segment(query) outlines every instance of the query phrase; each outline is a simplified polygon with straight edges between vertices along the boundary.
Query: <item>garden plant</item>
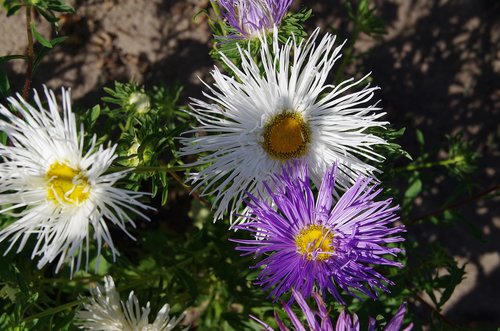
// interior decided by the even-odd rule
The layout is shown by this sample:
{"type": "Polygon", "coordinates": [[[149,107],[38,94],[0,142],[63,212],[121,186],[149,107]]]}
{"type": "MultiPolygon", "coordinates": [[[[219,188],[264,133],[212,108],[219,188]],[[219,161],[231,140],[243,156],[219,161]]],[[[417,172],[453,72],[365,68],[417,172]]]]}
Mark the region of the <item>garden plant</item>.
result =
{"type": "Polygon", "coordinates": [[[131,79],[101,87],[102,97],[88,108],[73,100],[70,86],[49,86],[32,82],[55,47],[65,48],[69,40],[62,33],[50,38],[40,32],[36,22],[47,21],[56,32],[61,18],[79,14],[64,0],[2,0],[3,14],[25,21],[25,28],[17,38],[26,38],[27,52],[0,57],[0,330],[320,330],[454,330],[463,328],[449,321],[440,311],[465,276],[465,269],[438,243],[426,246],[413,231],[420,223],[451,224],[461,204],[495,196],[499,186],[476,188],[471,182],[478,156],[462,136],[450,134],[447,158],[433,159],[421,131],[394,126],[388,119],[381,101],[385,90],[370,73],[370,68],[354,73],[345,70],[365,55],[353,47],[359,37],[380,38],[386,31],[370,0],[342,1],[352,33],[345,39],[333,29],[306,25],[314,11],[287,0],[211,0],[204,9],[191,15],[213,32],[210,55],[215,62],[208,79],[203,79],[198,95],[184,97],[183,85],[169,81],[157,86],[145,86],[131,79]],[[414,200],[425,186],[429,169],[457,181],[457,195],[414,218],[414,200]],[[14,83],[7,66],[14,62],[25,67],[22,85],[14,83]],[[410,155],[400,141],[403,135],[414,137],[420,153],[410,155]],[[188,204],[187,213],[176,212],[171,196],[184,195],[188,204]]]}

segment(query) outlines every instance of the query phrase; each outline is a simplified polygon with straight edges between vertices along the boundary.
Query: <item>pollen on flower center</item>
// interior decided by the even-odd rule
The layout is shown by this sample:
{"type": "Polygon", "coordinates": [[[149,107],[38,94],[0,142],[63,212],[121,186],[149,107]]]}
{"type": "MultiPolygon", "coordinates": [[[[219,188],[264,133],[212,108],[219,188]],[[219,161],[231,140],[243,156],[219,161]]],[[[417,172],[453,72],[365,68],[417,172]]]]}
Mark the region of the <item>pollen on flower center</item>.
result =
{"type": "Polygon", "coordinates": [[[310,138],[310,129],[300,113],[294,112],[284,112],[271,119],[264,127],[264,138],[263,147],[270,156],[281,160],[285,160],[299,157],[305,154],[310,138]]]}
{"type": "Polygon", "coordinates": [[[307,260],[326,260],[330,258],[334,250],[332,243],[334,236],[332,232],[321,226],[315,224],[301,230],[295,238],[296,247],[298,252],[306,257],[307,260]]]}
{"type": "Polygon", "coordinates": [[[83,175],[81,170],[73,168],[64,163],[56,162],[51,164],[46,174],[48,188],[47,189],[47,198],[57,204],[65,203],[78,205],[88,198],[90,191],[90,185],[86,176],[83,175]]]}

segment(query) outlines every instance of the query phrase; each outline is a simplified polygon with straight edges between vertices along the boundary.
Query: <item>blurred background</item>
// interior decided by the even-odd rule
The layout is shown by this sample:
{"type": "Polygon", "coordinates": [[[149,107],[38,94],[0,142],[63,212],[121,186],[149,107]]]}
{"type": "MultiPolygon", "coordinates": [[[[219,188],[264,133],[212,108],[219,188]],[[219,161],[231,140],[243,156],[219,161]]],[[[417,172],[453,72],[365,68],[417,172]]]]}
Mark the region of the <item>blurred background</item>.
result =
{"type": "MultiPolygon", "coordinates": [[[[480,155],[476,170],[468,179],[469,185],[461,185],[460,179],[450,179],[431,169],[423,173],[426,182],[412,202],[415,207],[407,217],[411,222],[407,234],[430,244],[438,242],[458,261],[459,266],[465,265],[466,276],[443,308],[442,313],[451,324],[473,327],[495,327],[500,325],[500,235],[499,195],[482,200],[488,190],[497,190],[500,183],[500,0],[373,0],[374,13],[385,25],[385,33],[369,36],[354,30],[353,22],[347,19],[348,11],[341,1],[331,0],[296,1],[293,6],[296,11],[306,5],[314,10],[308,24],[311,31],[316,27],[338,34],[339,40],[349,39],[354,32],[360,36],[353,46],[353,62],[344,68],[346,75],[359,75],[372,71],[373,83],[381,87],[379,95],[388,120],[397,128],[406,127],[406,134],[397,142],[412,155],[417,155],[423,147],[431,160],[447,159],[448,144],[447,135],[461,134],[480,155]],[[436,224],[428,214],[456,196],[461,197],[454,208],[458,213],[452,224],[436,224]]],[[[33,87],[38,88],[43,84],[55,89],[63,86],[71,88],[74,102],[85,107],[98,103],[103,95],[102,86],[112,86],[113,81],[133,81],[146,86],[179,83],[183,85],[182,102],[187,102],[189,97],[199,97],[204,88],[199,78],[211,83],[210,71],[215,63],[209,56],[211,37],[205,15],[194,15],[210,6],[208,0],[90,0],[69,2],[76,10],[76,14],[62,16],[59,34],[70,37],[67,41],[54,49],[41,65],[33,80],[33,87]]],[[[23,14],[8,18],[0,14],[0,55],[22,54],[25,50],[23,14]]],[[[22,62],[11,61],[6,68],[12,80],[13,90],[21,91],[25,66],[22,62]]],[[[187,192],[173,192],[164,211],[172,213],[172,206],[189,209],[187,192]]],[[[38,18],[37,28],[47,37],[54,37],[57,32],[38,18]]],[[[414,304],[414,308],[423,312],[430,309],[428,297],[423,293],[422,300],[414,304]]]]}

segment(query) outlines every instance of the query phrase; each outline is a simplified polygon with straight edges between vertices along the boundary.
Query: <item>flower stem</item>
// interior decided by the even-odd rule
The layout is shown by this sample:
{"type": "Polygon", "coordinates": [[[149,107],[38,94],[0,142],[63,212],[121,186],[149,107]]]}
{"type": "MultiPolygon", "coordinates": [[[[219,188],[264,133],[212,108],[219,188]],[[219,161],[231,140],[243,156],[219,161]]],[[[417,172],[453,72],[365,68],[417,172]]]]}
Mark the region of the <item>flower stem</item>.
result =
{"type": "Polygon", "coordinates": [[[129,170],[133,173],[155,172],[165,172],[169,173],[171,172],[180,171],[188,169],[187,167],[181,166],[141,166],[137,167],[114,167],[110,169],[110,172],[116,172],[120,171],[129,170]]]}
{"type": "Polygon", "coordinates": [[[432,311],[433,314],[435,315],[442,321],[449,326],[450,326],[454,329],[457,328],[457,325],[456,325],[451,321],[444,316],[441,312],[432,305],[430,304],[424,299],[419,295],[416,295],[415,298],[419,301],[425,306],[432,311]]]}
{"type": "Polygon", "coordinates": [[[32,5],[26,5],[26,29],[28,41],[27,52],[27,66],[25,82],[23,88],[23,97],[26,101],[29,95],[29,90],[31,85],[33,70],[34,55],[33,42],[33,37],[31,29],[32,15],[32,5]]]}
{"type": "Polygon", "coordinates": [[[59,306],[47,309],[37,314],[32,315],[27,317],[23,319],[23,323],[31,320],[38,319],[42,318],[46,316],[50,316],[78,305],[83,301],[81,300],[77,300],[70,302],[59,306]]]}
{"type": "Polygon", "coordinates": [[[175,172],[182,171],[188,169],[188,167],[182,166],[142,166],[138,167],[114,167],[110,169],[110,172],[116,172],[120,171],[129,170],[133,173],[156,172],[166,172],[186,189],[196,200],[200,201],[203,205],[208,206],[209,202],[205,199],[195,190],[188,185],[186,185],[180,176],[175,172]]]}
{"type": "Polygon", "coordinates": [[[195,190],[188,185],[186,185],[178,175],[173,171],[169,171],[168,173],[179,183],[187,190],[188,190],[191,195],[197,200],[201,202],[204,206],[208,206],[209,204],[209,202],[205,199],[195,190]]]}
{"type": "Polygon", "coordinates": [[[411,225],[418,222],[422,220],[428,219],[432,217],[440,214],[447,210],[452,209],[458,208],[480,199],[490,193],[500,190],[500,185],[496,185],[483,191],[479,192],[471,197],[464,199],[451,204],[452,205],[445,206],[434,211],[419,217],[412,219],[404,223],[407,225],[411,225]]]}
{"type": "Polygon", "coordinates": [[[439,166],[447,166],[463,162],[465,160],[463,156],[461,154],[450,159],[421,163],[415,163],[402,167],[398,167],[394,169],[395,172],[412,171],[416,170],[429,168],[439,166]]]}

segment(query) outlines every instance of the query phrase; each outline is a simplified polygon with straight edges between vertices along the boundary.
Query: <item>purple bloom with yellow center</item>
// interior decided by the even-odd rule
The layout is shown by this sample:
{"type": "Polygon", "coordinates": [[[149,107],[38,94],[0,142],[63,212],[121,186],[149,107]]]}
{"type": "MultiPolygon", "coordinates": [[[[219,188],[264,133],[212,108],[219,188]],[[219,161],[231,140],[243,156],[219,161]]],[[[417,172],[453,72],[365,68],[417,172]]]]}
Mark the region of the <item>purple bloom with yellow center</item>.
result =
{"type": "Polygon", "coordinates": [[[335,199],[334,185],[337,172],[336,166],[325,172],[317,198],[314,198],[307,166],[304,162],[295,162],[282,168],[282,174],[274,175],[270,183],[264,183],[265,188],[273,203],[268,202],[249,193],[247,202],[250,212],[247,222],[236,226],[236,229],[249,231],[255,236],[254,240],[233,239],[238,245],[236,249],[244,252],[243,255],[253,254],[265,257],[254,267],[264,267],[258,277],[257,284],[267,290],[271,289],[271,295],[277,299],[292,288],[299,292],[305,297],[309,297],[315,289],[323,293],[330,292],[338,302],[344,302],[340,295],[340,289],[356,297],[359,292],[376,300],[378,290],[389,291],[388,287],[392,282],[374,269],[375,265],[402,267],[394,259],[402,250],[389,244],[404,241],[400,234],[405,231],[403,226],[391,226],[399,218],[395,213],[400,207],[391,205],[391,199],[375,201],[375,197],[381,192],[370,178],[360,177],[340,198],[335,199]]]}
{"type": "Polygon", "coordinates": [[[279,26],[283,18],[287,12],[293,0],[218,0],[223,16],[227,23],[244,37],[255,36],[264,31],[272,30],[274,26],[279,26]]]}
{"type": "MultiPolygon", "coordinates": [[[[293,326],[295,331],[304,331],[308,330],[313,331],[360,331],[360,324],[357,314],[352,314],[352,316],[343,310],[338,318],[336,325],[334,330],[333,324],[328,311],[324,302],[319,294],[315,292],[311,293],[317,305],[318,310],[316,311],[310,308],[304,298],[299,292],[292,290],[294,298],[300,307],[305,317],[307,325],[307,329],[288,304],[283,304],[283,309],[287,314],[293,326]]],[[[403,303],[390,321],[384,327],[383,331],[410,331],[414,327],[412,322],[402,330],[403,319],[406,312],[406,303],[403,303]]],[[[275,319],[280,331],[288,331],[290,330],[275,312],[275,319]]],[[[367,331],[375,331],[377,328],[377,323],[375,319],[370,317],[367,331]]],[[[266,331],[276,331],[264,322],[252,316],[250,317],[264,327],[266,331]]]]}

